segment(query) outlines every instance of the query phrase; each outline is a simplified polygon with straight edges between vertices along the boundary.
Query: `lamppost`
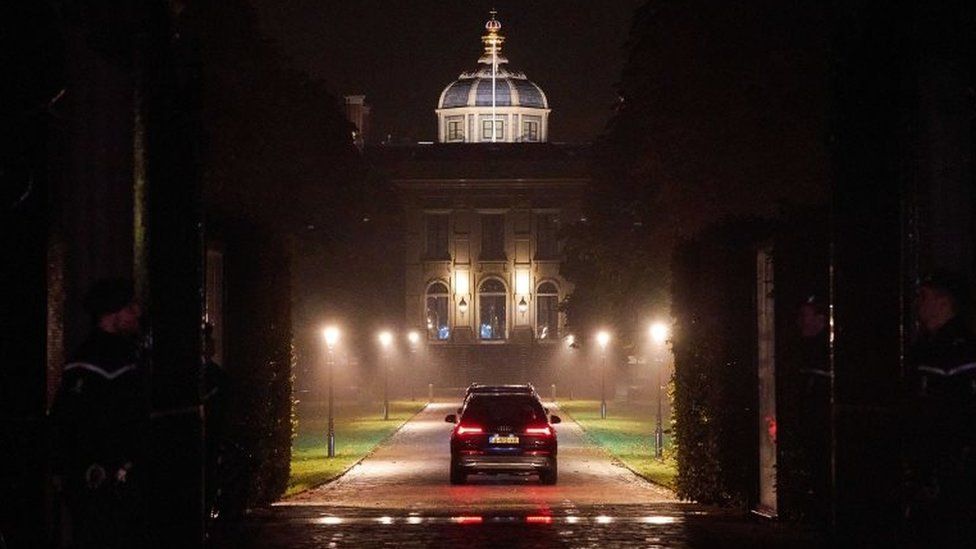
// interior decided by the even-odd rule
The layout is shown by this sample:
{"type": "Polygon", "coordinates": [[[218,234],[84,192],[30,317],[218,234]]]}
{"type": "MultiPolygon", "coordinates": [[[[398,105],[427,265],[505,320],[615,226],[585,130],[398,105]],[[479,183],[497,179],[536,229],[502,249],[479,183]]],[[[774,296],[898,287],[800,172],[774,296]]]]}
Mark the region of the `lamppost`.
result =
{"type": "MultiPolygon", "coordinates": [[[[419,333],[415,330],[411,330],[407,335],[407,338],[410,345],[411,355],[410,367],[413,375],[412,378],[415,382],[417,378],[416,376],[417,362],[417,352],[420,339],[419,333]]],[[[415,383],[410,383],[411,402],[415,400],[415,394],[416,390],[415,383]]]]}
{"type": "Polygon", "coordinates": [[[389,359],[387,350],[392,341],[393,337],[389,331],[383,331],[379,333],[378,338],[383,350],[384,378],[384,384],[383,393],[384,397],[383,412],[383,420],[389,420],[389,400],[388,396],[389,376],[389,359]]]}
{"type": "Polygon", "coordinates": [[[574,400],[574,391],[575,381],[571,381],[575,373],[573,354],[575,342],[575,337],[573,334],[569,334],[565,337],[566,349],[566,362],[567,366],[563,369],[568,371],[565,384],[569,394],[569,400],[574,400]]]}
{"type": "Polygon", "coordinates": [[[340,333],[338,329],[334,326],[329,326],[324,329],[323,334],[327,347],[328,387],[328,416],[327,439],[327,454],[330,458],[335,457],[335,438],[334,415],[334,348],[339,339],[340,333]]]}
{"type": "Polygon", "coordinates": [[[607,345],[610,339],[610,334],[605,331],[600,331],[597,335],[597,340],[602,350],[601,388],[601,396],[600,415],[601,419],[606,419],[607,409],[605,395],[607,360],[607,345]]]}
{"type": "Polygon", "coordinates": [[[663,323],[657,322],[650,327],[650,336],[656,347],[653,351],[657,364],[657,407],[655,437],[655,457],[660,460],[663,456],[663,442],[662,409],[662,395],[663,391],[662,376],[662,372],[664,368],[664,362],[662,358],[662,347],[667,340],[669,331],[667,326],[663,323]]]}

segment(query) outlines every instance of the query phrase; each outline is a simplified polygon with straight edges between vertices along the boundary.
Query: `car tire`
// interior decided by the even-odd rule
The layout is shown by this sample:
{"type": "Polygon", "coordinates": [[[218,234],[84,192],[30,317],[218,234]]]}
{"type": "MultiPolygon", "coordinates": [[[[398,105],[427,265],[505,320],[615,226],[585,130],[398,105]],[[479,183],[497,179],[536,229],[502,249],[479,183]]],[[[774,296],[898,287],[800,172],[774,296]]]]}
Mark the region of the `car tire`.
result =
{"type": "Polygon", "coordinates": [[[450,469],[450,483],[453,485],[461,485],[466,483],[467,475],[462,468],[452,465],[450,469]]]}
{"type": "Polygon", "coordinates": [[[557,462],[553,460],[549,468],[543,470],[539,472],[540,483],[544,485],[554,485],[557,483],[558,475],[557,462]]]}

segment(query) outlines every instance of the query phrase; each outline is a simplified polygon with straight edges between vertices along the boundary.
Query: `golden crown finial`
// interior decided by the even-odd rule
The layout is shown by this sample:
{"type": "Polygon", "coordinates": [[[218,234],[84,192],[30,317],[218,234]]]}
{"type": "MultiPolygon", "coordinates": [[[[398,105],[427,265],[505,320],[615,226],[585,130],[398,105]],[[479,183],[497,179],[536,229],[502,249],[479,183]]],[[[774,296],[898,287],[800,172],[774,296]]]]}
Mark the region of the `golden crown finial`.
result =
{"type": "Polygon", "coordinates": [[[481,38],[485,48],[485,52],[486,56],[497,55],[501,52],[501,46],[504,41],[504,37],[499,34],[501,27],[501,23],[496,19],[497,11],[493,9],[489,12],[491,16],[485,26],[488,33],[481,38]]]}
{"type": "Polygon", "coordinates": [[[490,12],[490,18],[486,23],[485,27],[489,32],[496,33],[501,29],[501,23],[496,19],[497,10],[493,9],[490,12]]]}

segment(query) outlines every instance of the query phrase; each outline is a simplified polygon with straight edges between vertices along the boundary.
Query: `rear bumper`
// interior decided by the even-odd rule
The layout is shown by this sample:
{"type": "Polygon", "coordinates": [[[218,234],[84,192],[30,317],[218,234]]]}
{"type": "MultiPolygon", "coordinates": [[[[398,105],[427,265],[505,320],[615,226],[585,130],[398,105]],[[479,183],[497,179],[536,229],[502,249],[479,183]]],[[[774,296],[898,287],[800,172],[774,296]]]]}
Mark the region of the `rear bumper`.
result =
{"type": "Polygon", "coordinates": [[[548,456],[506,456],[473,455],[459,457],[454,461],[458,466],[470,472],[482,471],[487,472],[534,472],[551,467],[551,463],[556,458],[548,456]]]}

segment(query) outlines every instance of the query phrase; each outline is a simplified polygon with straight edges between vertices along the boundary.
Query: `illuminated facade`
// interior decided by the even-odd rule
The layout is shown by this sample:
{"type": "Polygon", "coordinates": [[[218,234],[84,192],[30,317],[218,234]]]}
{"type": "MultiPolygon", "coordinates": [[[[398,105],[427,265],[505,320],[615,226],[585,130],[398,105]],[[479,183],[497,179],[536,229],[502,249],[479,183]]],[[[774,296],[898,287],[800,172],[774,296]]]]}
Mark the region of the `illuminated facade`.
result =
{"type": "Polygon", "coordinates": [[[581,198],[589,182],[589,147],[546,144],[549,106],[543,91],[520,75],[507,71],[497,49],[501,42],[500,25],[492,15],[485,38],[486,52],[479,72],[466,74],[443,91],[437,112],[441,140],[437,144],[372,148],[373,165],[382,166],[399,194],[404,213],[405,327],[426,335],[429,365],[440,369],[436,379],[464,384],[477,381],[546,383],[555,356],[566,349],[566,324],[558,304],[573,290],[560,271],[562,252],[561,229],[579,219],[581,198]],[[490,140],[492,112],[503,123],[494,143],[490,140]],[[457,115],[463,120],[461,137],[455,140],[451,123],[457,115]],[[495,72],[495,103],[490,102],[491,72],[495,72]],[[489,134],[480,135],[483,117],[488,117],[489,134]],[[529,128],[531,135],[513,133],[512,127],[529,128]],[[454,96],[465,98],[464,104],[454,105],[454,96]]]}
{"type": "Polygon", "coordinates": [[[509,343],[545,343],[558,341],[565,333],[565,323],[557,305],[572,289],[560,273],[561,253],[560,228],[578,218],[580,197],[588,182],[586,148],[536,144],[491,144],[438,145],[385,150],[394,181],[404,205],[406,228],[406,319],[408,326],[427,334],[428,341],[435,344],[494,345],[509,343]]]}

